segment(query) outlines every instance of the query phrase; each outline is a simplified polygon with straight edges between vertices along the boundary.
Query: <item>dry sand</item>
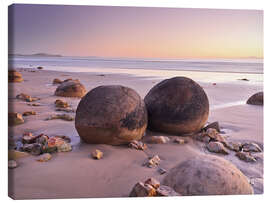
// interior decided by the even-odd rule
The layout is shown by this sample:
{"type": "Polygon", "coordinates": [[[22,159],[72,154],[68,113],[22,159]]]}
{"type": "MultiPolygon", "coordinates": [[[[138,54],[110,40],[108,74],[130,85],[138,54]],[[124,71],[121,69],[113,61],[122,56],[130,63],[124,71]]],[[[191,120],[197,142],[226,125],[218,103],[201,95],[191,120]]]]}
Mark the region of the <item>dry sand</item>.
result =
{"type": "MultiPolygon", "coordinates": [[[[161,80],[122,74],[107,74],[103,76],[96,73],[69,73],[41,70],[32,73],[29,69],[20,69],[24,79],[23,83],[9,83],[9,111],[21,113],[31,110],[37,111],[37,115],[25,117],[25,123],[9,129],[9,133],[13,134],[15,138],[19,138],[25,131],[30,131],[36,134],[44,133],[50,136],[55,135],[64,135],[72,137],[73,152],[54,153],[51,161],[43,163],[37,162],[34,156],[25,157],[18,160],[19,168],[9,169],[9,185],[10,195],[17,199],[46,198],[68,198],[91,197],[127,197],[135,183],[144,180],[149,177],[153,177],[161,181],[165,175],[160,175],[156,168],[148,168],[142,165],[148,156],[158,154],[161,159],[159,167],[168,170],[182,161],[208,152],[203,144],[186,137],[189,143],[182,145],[176,144],[171,141],[166,144],[148,144],[147,151],[138,151],[124,146],[92,145],[81,143],[74,126],[74,122],[58,120],[45,121],[44,119],[51,115],[60,112],[55,112],[54,101],[59,98],[68,102],[75,109],[80,100],[75,98],[62,98],[53,95],[57,86],[51,84],[54,78],[65,79],[70,78],[79,79],[88,91],[100,85],[120,84],[135,89],[143,98],[151,88],[161,80]],[[20,93],[25,93],[35,97],[39,97],[41,106],[34,107],[28,106],[26,102],[15,99],[15,96],[20,93]],[[97,160],[90,158],[90,152],[95,149],[101,149],[104,153],[103,159],[97,160]]],[[[210,83],[200,83],[206,92],[210,102],[210,111],[209,122],[219,121],[227,139],[241,141],[248,140],[258,143],[263,149],[263,107],[243,104],[239,105],[245,101],[253,94],[262,90],[263,86],[249,85],[245,81],[231,84],[221,83],[214,85],[210,83]]],[[[247,163],[238,159],[231,150],[230,155],[219,155],[232,162],[251,180],[255,193],[263,193],[263,153],[258,154],[262,157],[255,163],[247,163]]],[[[158,133],[146,132],[152,135],[165,135],[158,133]]],[[[75,116],[75,112],[69,114],[75,116]]]]}

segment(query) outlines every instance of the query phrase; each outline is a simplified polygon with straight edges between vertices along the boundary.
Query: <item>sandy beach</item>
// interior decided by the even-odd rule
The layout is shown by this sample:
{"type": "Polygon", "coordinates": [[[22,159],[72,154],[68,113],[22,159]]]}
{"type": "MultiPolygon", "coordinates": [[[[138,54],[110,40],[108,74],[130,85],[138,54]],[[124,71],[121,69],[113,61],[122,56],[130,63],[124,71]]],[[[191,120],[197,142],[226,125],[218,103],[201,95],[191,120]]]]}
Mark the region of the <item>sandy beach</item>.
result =
{"type": "MultiPolygon", "coordinates": [[[[24,132],[31,132],[35,134],[45,133],[49,136],[64,135],[71,137],[72,152],[53,153],[50,161],[42,163],[36,161],[36,156],[29,156],[18,159],[19,166],[14,169],[9,169],[9,194],[16,199],[49,198],[117,197],[128,197],[133,185],[152,176],[161,182],[165,175],[161,175],[156,168],[148,168],[142,165],[149,156],[158,154],[161,160],[159,167],[168,171],[177,164],[187,159],[204,154],[213,154],[224,158],[236,165],[249,179],[256,195],[263,193],[263,153],[257,153],[259,157],[255,163],[248,163],[238,159],[232,150],[229,155],[222,155],[209,152],[202,143],[194,140],[189,137],[183,137],[188,143],[181,145],[172,142],[175,136],[147,131],[146,136],[166,135],[171,138],[168,144],[147,144],[148,148],[144,151],[135,150],[124,146],[96,145],[82,143],[74,125],[74,121],[53,120],[45,121],[48,116],[55,114],[54,101],[59,98],[67,101],[74,110],[81,99],[54,96],[54,92],[57,86],[52,84],[54,77],[63,80],[68,78],[79,79],[88,91],[100,85],[107,85],[118,84],[132,88],[143,98],[151,88],[162,80],[153,78],[122,74],[76,73],[41,70],[29,71],[32,69],[17,69],[23,75],[24,81],[20,83],[9,83],[9,112],[15,112],[22,113],[26,111],[35,111],[36,115],[25,117],[25,123],[14,127],[9,127],[9,136],[13,135],[15,139],[19,139],[24,132]],[[21,92],[41,99],[36,102],[42,106],[28,106],[26,102],[14,98],[21,92]],[[103,151],[104,157],[100,160],[91,159],[90,154],[95,148],[103,151]]],[[[247,81],[239,81],[235,83],[218,83],[214,86],[214,81],[205,83],[199,82],[207,94],[210,104],[210,113],[208,122],[218,121],[224,134],[228,141],[251,141],[259,145],[263,150],[263,107],[244,104],[246,100],[255,93],[263,89],[262,85],[249,85],[247,81]]],[[[74,117],[76,113],[68,113],[74,117]]],[[[191,79],[193,73],[189,72],[191,79]]]]}

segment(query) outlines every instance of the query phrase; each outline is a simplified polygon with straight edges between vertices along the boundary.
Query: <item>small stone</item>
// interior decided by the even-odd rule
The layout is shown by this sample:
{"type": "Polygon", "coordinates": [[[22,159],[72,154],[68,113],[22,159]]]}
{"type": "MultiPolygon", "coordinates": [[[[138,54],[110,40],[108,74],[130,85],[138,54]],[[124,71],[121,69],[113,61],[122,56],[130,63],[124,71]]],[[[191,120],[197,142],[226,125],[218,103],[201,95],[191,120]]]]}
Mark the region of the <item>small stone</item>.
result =
{"type": "Polygon", "coordinates": [[[161,175],[165,174],[167,171],[165,169],[161,168],[159,168],[158,171],[161,175]]]}
{"type": "Polygon", "coordinates": [[[237,152],[236,155],[239,159],[244,161],[247,162],[256,162],[256,159],[248,152],[237,152]]]}
{"type": "Polygon", "coordinates": [[[62,100],[58,99],[55,101],[55,106],[59,108],[65,108],[69,107],[69,104],[66,102],[62,100]]]}
{"type": "Polygon", "coordinates": [[[207,149],[211,152],[225,154],[225,155],[229,154],[229,151],[225,148],[223,144],[219,142],[211,142],[207,145],[207,149]]]}
{"type": "Polygon", "coordinates": [[[26,94],[22,93],[18,95],[17,94],[16,98],[27,102],[31,102],[35,101],[40,100],[40,98],[32,97],[26,94]]]}
{"type": "Polygon", "coordinates": [[[42,70],[44,68],[40,66],[38,67],[37,68],[37,69],[42,70]]]}
{"type": "Polygon", "coordinates": [[[31,103],[30,105],[30,103],[26,105],[31,106],[41,106],[41,104],[37,103],[31,103]]]}
{"type": "Polygon", "coordinates": [[[169,137],[165,136],[149,136],[147,139],[147,143],[154,144],[164,144],[168,142],[169,142],[170,138],[169,140],[169,137]]]}
{"type": "Polygon", "coordinates": [[[148,184],[144,184],[141,182],[137,182],[139,183],[136,183],[131,192],[129,196],[132,197],[147,197],[154,196],[156,195],[156,191],[155,188],[148,184]]]}
{"type": "Polygon", "coordinates": [[[231,150],[238,152],[241,151],[242,145],[241,143],[237,142],[228,142],[228,143],[226,147],[231,150]]]}
{"type": "Polygon", "coordinates": [[[53,156],[49,153],[45,153],[45,154],[40,155],[37,160],[37,161],[41,162],[45,162],[49,161],[52,157],[53,156]]]}
{"type": "Polygon", "coordinates": [[[24,116],[36,115],[36,112],[34,111],[27,111],[23,113],[23,117],[24,116]]]}
{"type": "Polygon", "coordinates": [[[242,150],[245,152],[262,152],[262,149],[259,147],[260,146],[255,143],[244,143],[242,146],[242,150]]]}
{"type": "Polygon", "coordinates": [[[155,189],[159,188],[160,184],[161,183],[157,180],[153,178],[151,178],[147,179],[144,183],[144,184],[148,184],[155,188],[155,189]]]}
{"type": "Polygon", "coordinates": [[[91,153],[92,158],[100,160],[98,159],[101,159],[103,156],[103,152],[97,149],[95,150],[91,153]]]}
{"type": "Polygon", "coordinates": [[[9,160],[8,163],[8,167],[9,169],[13,169],[17,167],[18,165],[16,161],[14,160],[9,160]]]}
{"type": "Polygon", "coordinates": [[[139,150],[143,150],[147,149],[147,145],[144,143],[140,141],[134,140],[133,141],[129,143],[129,147],[135,149],[139,150]]]}
{"type": "Polygon", "coordinates": [[[207,126],[203,128],[206,132],[207,130],[207,129],[211,128],[217,130],[215,131],[220,132],[220,129],[219,122],[216,121],[216,122],[211,123],[207,125],[207,126]]]}
{"type": "Polygon", "coordinates": [[[8,159],[11,160],[15,160],[25,157],[29,156],[30,154],[28,153],[15,150],[9,150],[8,153],[8,159]]]}
{"type": "Polygon", "coordinates": [[[237,79],[240,80],[245,81],[249,81],[249,79],[245,78],[241,78],[243,79],[237,79]]]}
{"type": "Polygon", "coordinates": [[[185,144],[186,142],[184,139],[180,138],[175,138],[174,141],[174,143],[181,144],[185,144]]]}
{"type": "Polygon", "coordinates": [[[60,84],[64,81],[59,80],[61,79],[56,78],[53,80],[53,84],[60,84]]]}
{"type": "Polygon", "coordinates": [[[182,196],[178,193],[172,188],[168,186],[163,185],[159,185],[161,186],[156,190],[157,194],[156,196],[182,196]]]}
{"type": "Polygon", "coordinates": [[[71,116],[66,114],[56,114],[58,115],[53,115],[49,117],[46,119],[44,120],[48,120],[61,119],[67,121],[73,121],[74,119],[75,118],[71,116]]]}
{"type": "Polygon", "coordinates": [[[8,113],[8,125],[11,126],[22,124],[24,123],[24,120],[21,114],[19,113],[8,113]]]}
{"type": "Polygon", "coordinates": [[[58,146],[57,147],[57,151],[60,152],[67,152],[72,151],[72,146],[68,143],[64,142],[64,143],[58,146]]]}
{"type": "Polygon", "coordinates": [[[148,166],[150,168],[154,167],[158,165],[160,161],[160,159],[158,155],[154,155],[153,157],[149,158],[149,159],[144,165],[148,166]]]}

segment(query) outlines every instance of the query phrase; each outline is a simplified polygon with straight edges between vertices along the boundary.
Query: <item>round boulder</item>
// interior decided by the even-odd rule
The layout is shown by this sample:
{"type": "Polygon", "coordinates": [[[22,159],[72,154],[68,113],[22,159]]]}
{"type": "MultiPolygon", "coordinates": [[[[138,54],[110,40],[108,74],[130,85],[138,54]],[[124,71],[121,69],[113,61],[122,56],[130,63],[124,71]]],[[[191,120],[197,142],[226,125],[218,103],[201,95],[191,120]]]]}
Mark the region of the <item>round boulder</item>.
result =
{"type": "Polygon", "coordinates": [[[247,100],[247,104],[256,105],[263,105],[263,92],[259,92],[253,95],[247,100]]]}
{"type": "Polygon", "coordinates": [[[172,134],[181,135],[187,134],[191,134],[197,132],[201,130],[207,121],[209,113],[209,103],[208,98],[202,87],[191,79],[184,77],[175,77],[170,79],[164,80],[153,87],[145,97],[144,100],[146,104],[148,113],[149,122],[148,126],[150,130],[172,134]]]}
{"type": "Polygon", "coordinates": [[[18,72],[15,70],[9,70],[8,73],[8,82],[21,82],[23,81],[22,74],[18,72]]]}
{"type": "Polygon", "coordinates": [[[77,107],[75,121],[75,127],[81,139],[87,143],[117,145],[130,143],[133,140],[138,140],[142,138],[147,126],[147,111],[144,102],[134,90],[130,88],[122,86],[113,85],[111,86],[100,86],[89,91],[81,100],[77,107]]]}
{"type": "Polygon", "coordinates": [[[205,155],[201,155],[185,161],[181,163],[169,171],[168,175],[164,179],[162,184],[172,187],[174,190],[182,195],[228,195],[253,194],[253,189],[250,184],[246,176],[230,162],[222,158],[215,156],[205,155]]]}
{"type": "Polygon", "coordinates": [[[68,80],[70,81],[65,81],[60,84],[55,91],[55,95],[57,96],[68,97],[78,97],[80,98],[84,96],[86,92],[86,90],[84,86],[78,81],[80,80],[68,80]]]}

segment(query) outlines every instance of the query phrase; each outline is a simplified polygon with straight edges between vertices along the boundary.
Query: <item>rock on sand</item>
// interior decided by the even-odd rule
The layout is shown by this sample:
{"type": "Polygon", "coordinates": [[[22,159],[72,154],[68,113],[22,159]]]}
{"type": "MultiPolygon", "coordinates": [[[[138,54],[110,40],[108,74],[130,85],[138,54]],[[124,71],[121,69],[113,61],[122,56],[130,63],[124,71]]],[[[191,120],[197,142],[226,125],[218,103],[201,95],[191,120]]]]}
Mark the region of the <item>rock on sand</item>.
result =
{"type": "Polygon", "coordinates": [[[209,103],[208,98],[202,87],[191,79],[184,77],[175,77],[170,79],[164,80],[153,87],[149,92],[144,99],[147,107],[149,122],[148,126],[150,130],[172,134],[180,135],[181,134],[188,134],[200,131],[207,121],[209,112],[209,103]]]}
{"type": "Polygon", "coordinates": [[[163,184],[171,187],[177,192],[183,195],[214,195],[253,194],[253,190],[246,176],[230,162],[217,156],[203,155],[184,161],[169,171],[168,175],[163,179],[163,184]]]}
{"type": "Polygon", "coordinates": [[[111,86],[100,86],[88,92],[81,100],[76,110],[75,125],[77,131],[82,140],[88,143],[117,145],[130,143],[133,140],[140,140],[145,132],[147,125],[147,111],[144,102],[140,97],[137,92],[130,88],[122,86],[113,85],[111,86]]]}
{"type": "Polygon", "coordinates": [[[55,93],[53,93],[57,96],[68,97],[78,97],[80,98],[84,96],[86,92],[86,90],[84,86],[78,81],[80,80],[67,80],[69,81],[65,81],[60,84],[55,91],[55,93]]]}
{"type": "Polygon", "coordinates": [[[263,105],[263,92],[259,92],[253,95],[247,100],[247,104],[256,105],[263,105]]]}
{"type": "Polygon", "coordinates": [[[23,81],[22,74],[18,72],[15,70],[9,70],[8,73],[8,82],[21,82],[23,81]]]}

